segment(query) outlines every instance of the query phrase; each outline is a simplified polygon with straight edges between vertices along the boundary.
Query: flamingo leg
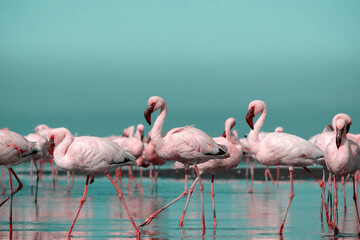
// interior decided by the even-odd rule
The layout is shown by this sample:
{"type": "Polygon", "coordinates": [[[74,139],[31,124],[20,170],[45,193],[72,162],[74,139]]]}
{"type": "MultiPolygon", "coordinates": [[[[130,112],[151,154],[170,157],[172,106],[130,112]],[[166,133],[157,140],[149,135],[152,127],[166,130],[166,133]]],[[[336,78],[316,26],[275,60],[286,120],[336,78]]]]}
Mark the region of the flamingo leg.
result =
{"type": "Polygon", "coordinates": [[[67,187],[68,197],[70,194],[70,171],[67,171],[67,181],[68,185],[67,183],[67,187]]]}
{"type": "MultiPolygon", "coordinates": [[[[324,202],[325,212],[327,220],[327,223],[329,227],[333,230],[335,236],[336,235],[341,232],[339,230],[339,229],[336,224],[334,224],[332,223],[328,213],[329,212],[328,207],[328,206],[324,200],[324,202]]],[[[321,193],[323,198],[325,199],[325,186],[324,182],[319,179],[318,178],[318,177],[313,174],[307,167],[303,167],[313,178],[317,180],[321,189],[321,193]]]]}
{"type": "Polygon", "coordinates": [[[328,206],[330,206],[330,220],[332,219],[333,211],[332,193],[331,190],[332,192],[331,188],[332,190],[332,182],[331,177],[332,177],[330,172],[329,171],[328,184],[328,199],[327,197],[328,206]]]}
{"type": "Polygon", "coordinates": [[[345,190],[345,183],[346,185],[345,177],[343,176],[341,177],[342,189],[344,201],[344,211],[348,210],[347,209],[346,201],[345,190]]]}
{"type": "Polygon", "coordinates": [[[336,224],[337,218],[338,217],[337,214],[338,203],[337,188],[337,184],[336,177],[335,174],[333,178],[334,184],[334,214],[333,212],[334,220],[334,224],[336,224]]]}
{"type": "Polygon", "coordinates": [[[123,204],[124,207],[132,224],[136,231],[136,235],[139,239],[140,235],[140,232],[133,219],[130,213],[124,198],[123,195],[123,194],[116,184],[113,180],[109,173],[106,173],[106,175],[109,179],[115,188],[118,193],[118,195],[123,204]]]}
{"type": "Polygon", "coordinates": [[[53,161],[50,157],[49,159],[49,163],[50,163],[53,176],[53,188],[56,189],[56,175],[54,167],[53,161]]]}
{"type": "Polygon", "coordinates": [[[128,174],[129,178],[130,179],[134,181],[136,185],[139,189],[142,195],[143,193],[144,195],[144,192],[141,186],[133,176],[132,166],[129,166],[129,176],[128,174]]]}
{"type": "Polygon", "coordinates": [[[250,167],[251,181],[249,193],[253,193],[253,185],[254,173],[254,169],[256,162],[256,160],[254,160],[254,164],[253,162],[252,166],[250,162],[250,167]]]}
{"type": "Polygon", "coordinates": [[[83,197],[82,198],[80,202],[80,204],[74,219],[67,235],[68,239],[71,235],[71,233],[76,221],[82,207],[86,200],[87,191],[88,187],[89,177],[91,176],[87,175],[84,191],[83,197]]]}
{"type": "Polygon", "coordinates": [[[249,165],[249,159],[247,156],[246,161],[246,169],[245,176],[246,184],[248,184],[248,179],[249,165]]]}
{"type": "Polygon", "coordinates": [[[35,160],[31,159],[30,166],[30,171],[31,185],[30,183],[31,191],[31,196],[33,193],[33,172],[32,171],[33,167],[33,163],[34,161],[35,160]]]}
{"type": "Polygon", "coordinates": [[[203,188],[203,184],[201,178],[201,174],[200,174],[197,166],[195,164],[195,169],[198,179],[200,187],[199,187],[201,195],[202,214],[202,233],[204,236],[206,229],[205,222],[204,205],[204,199],[203,188]]]}
{"type": "Polygon", "coordinates": [[[11,168],[9,168],[8,171],[9,177],[10,191],[9,196],[10,200],[10,204],[9,221],[9,239],[12,239],[12,230],[13,232],[12,223],[12,213],[13,197],[13,187],[11,175],[11,168]]]}
{"type": "Polygon", "coordinates": [[[40,172],[36,163],[35,161],[34,163],[37,173],[37,178],[36,182],[35,195],[35,201],[34,199],[35,204],[37,203],[38,189],[39,178],[40,172]]]}
{"type": "Polygon", "coordinates": [[[289,197],[288,205],[287,206],[283,220],[279,231],[279,235],[282,235],[283,229],[285,223],[289,208],[291,204],[292,200],[293,199],[295,195],[294,191],[293,178],[293,170],[289,170],[290,172],[290,177],[291,191],[289,197]]]}
{"type": "MultiPolygon", "coordinates": [[[[10,172],[13,174],[17,181],[19,185],[17,189],[13,192],[12,191],[11,197],[15,194],[22,189],[23,185],[22,183],[16,174],[13,170],[14,169],[10,168],[8,169],[9,173],[10,176],[10,172]]],[[[1,203],[0,202],[0,207],[8,200],[11,198],[9,197],[6,199],[1,203]]]]}
{"type": "Polygon", "coordinates": [[[187,199],[184,210],[183,211],[181,218],[179,222],[179,227],[183,227],[183,223],[184,219],[187,209],[191,196],[193,192],[193,190],[198,180],[198,178],[196,178],[193,183],[189,189],[189,191],[187,199]]]}
{"type": "Polygon", "coordinates": [[[353,177],[353,198],[355,205],[357,217],[357,219],[359,222],[360,225],[360,220],[358,208],[357,199],[357,195],[355,190],[356,180],[355,182],[355,177],[353,177]]]}
{"type": "MultiPolygon", "coordinates": [[[[187,195],[188,191],[188,170],[189,169],[185,169],[185,187],[183,193],[169,203],[152,214],[141,224],[140,223],[139,227],[147,226],[146,225],[150,224],[153,219],[161,212],[170,206],[174,203],[182,198],[187,195]]],[[[184,167],[186,168],[186,166],[184,167]]]]}
{"type": "Polygon", "coordinates": [[[269,190],[268,185],[268,173],[269,169],[267,165],[266,168],[266,169],[264,173],[265,177],[266,187],[266,192],[268,195],[269,190]]]}
{"type": "Polygon", "coordinates": [[[278,165],[277,168],[277,187],[279,190],[279,184],[280,170],[280,165],[278,165]]]}
{"type": "Polygon", "coordinates": [[[217,224],[216,217],[215,204],[214,195],[215,197],[214,188],[214,174],[212,174],[211,183],[211,188],[210,192],[212,200],[213,214],[213,227],[216,228],[217,224]]]}

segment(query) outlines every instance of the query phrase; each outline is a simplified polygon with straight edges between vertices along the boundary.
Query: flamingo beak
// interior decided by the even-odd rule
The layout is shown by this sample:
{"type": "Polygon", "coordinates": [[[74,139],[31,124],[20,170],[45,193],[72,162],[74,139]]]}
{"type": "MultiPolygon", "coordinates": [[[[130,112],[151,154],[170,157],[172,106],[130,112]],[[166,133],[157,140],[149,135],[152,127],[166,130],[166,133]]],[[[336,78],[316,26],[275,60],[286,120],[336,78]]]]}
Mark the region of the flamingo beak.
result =
{"type": "Polygon", "coordinates": [[[54,139],[53,137],[51,138],[50,139],[48,143],[47,149],[49,153],[53,156],[54,149],[55,147],[54,139]]]}
{"type": "Polygon", "coordinates": [[[226,138],[226,134],[225,131],[224,131],[221,136],[225,138],[226,138]]]}
{"type": "Polygon", "coordinates": [[[336,144],[337,148],[339,148],[341,144],[342,136],[344,129],[344,128],[340,129],[336,129],[336,144]]]}
{"type": "Polygon", "coordinates": [[[144,116],[148,124],[151,125],[151,114],[152,114],[154,109],[154,105],[149,105],[146,109],[144,113],[144,116]]]}
{"type": "Polygon", "coordinates": [[[142,131],[141,136],[141,141],[143,142],[144,137],[144,133],[142,131]]]}
{"type": "Polygon", "coordinates": [[[349,133],[350,129],[350,125],[347,125],[346,128],[346,133],[349,133]]]}
{"type": "Polygon", "coordinates": [[[246,117],[246,121],[252,130],[254,130],[253,120],[254,116],[254,109],[252,108],[247,112],[246,117]]]}

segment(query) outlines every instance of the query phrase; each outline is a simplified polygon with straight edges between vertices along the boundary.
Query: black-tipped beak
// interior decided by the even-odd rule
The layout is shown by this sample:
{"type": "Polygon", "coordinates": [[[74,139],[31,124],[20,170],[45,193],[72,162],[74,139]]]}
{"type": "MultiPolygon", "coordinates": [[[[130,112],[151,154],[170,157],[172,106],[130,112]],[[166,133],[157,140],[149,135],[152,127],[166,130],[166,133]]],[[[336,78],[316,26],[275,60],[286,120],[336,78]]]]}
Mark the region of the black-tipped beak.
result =
{"type": "Polygon", "coordinates": [[[344,128],[340,129],[336,129],[336,144],[337,148],[339,148],[341,144],[343,131],[344,131],[344,128]]]}
{"type": "Polygon", "coordinates": [[[254,109],[252,108],[247,112],[246,117],[246,121],[252,130],[254,130],[253,120],[254,116],[254,109]]]}
{"type": "Polygon", "coordinates": [[[346,125],[346,134],[349,133],[350,129],[350,125],[346,125]]]}
{"type": "Polygon", "coordinates": [[[146,109],[144,113],[144,116],[148,124],[151,125],[151,115],[153,112],[154,107],[153,105],[149,105],[146,109]]]}
{"type": "Polygon", "coordinates": [[[142,131],[141,136],[141,141],[143,142],[144,137],[144,133],[142,131]]]}
{"type": "Polygon", "coordinates": [[[54,149],[55,147],[54,138],[50,138],[49,142],[48,143],[47,149],[49,153],[53,156],[54,149]]]}

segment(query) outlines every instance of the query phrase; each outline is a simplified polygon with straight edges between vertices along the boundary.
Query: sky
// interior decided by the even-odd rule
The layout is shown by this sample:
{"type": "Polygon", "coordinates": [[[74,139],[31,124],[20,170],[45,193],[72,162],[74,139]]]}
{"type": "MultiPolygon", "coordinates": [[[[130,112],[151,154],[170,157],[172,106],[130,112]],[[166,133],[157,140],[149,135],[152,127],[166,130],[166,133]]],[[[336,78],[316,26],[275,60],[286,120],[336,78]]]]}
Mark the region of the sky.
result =
{"type": "Polygon", "coordinates": [[[35,126],[44,123],[52,127],[65,127],[81,135],[107,136],[121,134],[123,128],[141,123],[149,130],[143,115],[149,97],[156,95],[163,97],[169,106],[165,129],[192,124],[215,137],[222,133],[227,117],[234,117],[237,121],[236,128],[241,135],[250,132],[245,120],[248,105],[252,100],[260,99],[266,102],[268,107],[268,116],[263,129],[270,132],[282,125],[285,131],[306,138],[318,133],[330,122],[335,114],[342,112],[349,114],[353,119],[351,132],[360,134],[360,105],[358,95],[360,88],[360,2],[327,0],[312,1],[284,0],[266,1],[254,0],[186,0],[182,1],[154,0],[123,1],[119,0],[82,0],[74,1],[66,0],[8,1],[0,0],[0,127],[6,127],[25,135],[33,131],[35,126]]]}

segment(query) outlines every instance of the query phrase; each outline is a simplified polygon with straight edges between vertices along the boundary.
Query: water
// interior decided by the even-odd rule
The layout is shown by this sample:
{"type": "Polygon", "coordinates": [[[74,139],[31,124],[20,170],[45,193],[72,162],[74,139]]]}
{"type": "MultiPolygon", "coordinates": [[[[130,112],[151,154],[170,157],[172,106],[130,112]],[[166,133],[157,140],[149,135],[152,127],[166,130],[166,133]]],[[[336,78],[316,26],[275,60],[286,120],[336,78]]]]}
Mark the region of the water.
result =
{"type": "MultiPolygon", "coordinates": [[[[215,180],[215,199],[218,227],[213,229],[211,198],[209,193],[210,189],[210,182],[206,179],[204,183],[206,229],[206,234],[202,237],[201,222],[201,207],[199,191],[196,187],[184,220],[184,228],[179,228],[178,223],[185,204],[185,198],[179,201],[160,214],[151,224],[141,229],[142,239],[272,239],[281,239],[277,233],[287,204],[290,187],[287,181],[280,181],[279,189],[275,186],[270,185],[270,191],[267,195],[264,181],[255,181],[253,194],[248,193],[249,186],[245,180],[215,180]]],[[[14,239],[64,239],[74,217],[83,193],[85,177],[77,174],[69,196],[67,192],[67,182],[66,175],[61,175],[56,190],[53,189],[52,177],[48,175],[44,176],[39,188],[38,205],[34,204],[30,189],[30,177],[26,174],[19,175],[25,187],[14,196],[13,215],[14,239]]],[[[81,211],[72,233],[75,239],[133,239],[135,232],[119,199],[114,188],[106,177],[97,177],[94,183],[89,185],[87,199],[81,211]]],[[[284,230],[283,239],[328,239],[332,237],[326,225],[322,224],[320,220],[320,207],[321,201],[319,187],[313,180],[296,180],[295,185],[295,197],[291,206],[284,230]]],[[[169,178],[159,178],[157,191],[150,195],[151,187],[150,181],[147,176],[142,179],[142,184],[145,194],[141,195],[139,190],[133,182],[130,186],[126,177],[122,179],[122,188],[126,201],[136,223],[139,224],[153,212],[182,193],[184,186],[183,180],[177,180],[169,178]]],[[[339,221],[338,226],[343,234],[337,239],[357,239],[355,232],[359,231],[356,222],[352,197],[352,184],[347,184],[346,189],[348,210],[345,217],[344,213],[342,195],[339,190],[339,221]]],[[[0,239],[8,239],[8,226],[9,204],[7,203],[1,207],[0,228],[0,239]]]]}

